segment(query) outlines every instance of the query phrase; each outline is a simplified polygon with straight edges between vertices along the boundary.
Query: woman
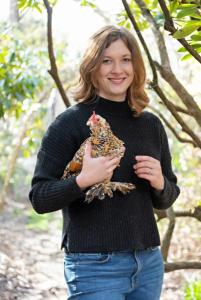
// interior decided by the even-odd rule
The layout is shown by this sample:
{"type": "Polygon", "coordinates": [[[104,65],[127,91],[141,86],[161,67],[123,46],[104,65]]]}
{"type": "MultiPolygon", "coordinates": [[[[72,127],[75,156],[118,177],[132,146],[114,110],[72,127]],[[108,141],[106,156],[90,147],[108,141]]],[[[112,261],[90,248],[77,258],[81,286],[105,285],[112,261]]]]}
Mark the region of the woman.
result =
{"type": "Polygon", "coordinates": [[[39,151],[30,194],[30,199],[35,210],[39,213],[46,213],[62,209],[63,215],[63,231],[62,246],[65,250],[64,268],[66,281],[68,289],[68,299],[100,300],[104,299],[117,300],[156,300],[160,298],[164,269],[160,247],[159,235],[152,208],[165,209],[171,206],[179,194],[176,177],[172,170],[170,153],[166,133],[159,119],[151,113],[143,111],[148,103],[148,98],[144,90],[145,76],[145,70],[141,54],[136,41],[132,34],[125,29],[113,26],[106,26],[93,35],[80,65],[80,78],[75,97],[78,103],[65,111],[51,124],[44,137],[39,151]],[[105,118],[116,136],[124,141],[126,150],[123,158],[109,156],[105,157],[92,158],[90,142],[86,147],[82,169],[78,177],[71,177],[65,181],[60,180],[66,165],[72,158],[82,143],[90,134],[89,129],[85,124],[94,110],[98,114],[105,118]],[[116,191],[111,199],[106,196],[104,200],[94,199],[89,205],[84,201],[86,189],[94,184],[112,177],[112,181],[124,181],[136,184],[136,189],[125,195],[116,191]]]}

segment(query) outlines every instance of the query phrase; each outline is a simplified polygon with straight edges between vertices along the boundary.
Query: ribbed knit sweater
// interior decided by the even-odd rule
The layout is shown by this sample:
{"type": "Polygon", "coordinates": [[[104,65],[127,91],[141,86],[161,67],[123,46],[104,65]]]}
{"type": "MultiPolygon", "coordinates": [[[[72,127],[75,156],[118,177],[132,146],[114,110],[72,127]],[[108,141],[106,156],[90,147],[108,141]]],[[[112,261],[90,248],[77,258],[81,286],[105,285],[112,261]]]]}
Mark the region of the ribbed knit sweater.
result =
{"type": "Polygon", "coordinates": [[[166,209],[171,206],[179,194],[176,177],[172,170],[170,153],[166,134],[160,119],[153,114],[145,111],[138,117],[133,117],[133,113],[126,100],[121,103],[98,97],[88,103],[79,103],[69,108],[65,112],[61,113],[49,127],[42,140],[41,146],[37,156],[37,161],[32,182],[32,186],[29,197],[34,209],[39,213],[45,213],[62,210],[63,216],[63,228],[62,247],[66,247],[69,252],[105,252],[140,249],[160,245],[160,239],[152,207],[159,209],[166,209]],[[110,125],[113,132],[117,137],[124,141],[126,149],[125,154],[120,163],[120,167],[116,168],[111,181],[130,182],[136,184],[136,189],[125,195],[117,191],[112,198],[106,196],[104,200],[94,199],[90,204],[84,203],[85,193],[78,187],[75,176],[65,180],[60,179],[67,164],[71,160],[83,141],[90,136],[90,131],[86,123],[93,111],[105,118],[110,125]],[[136,155],[148,155],[160,160],[165,182],[164,190],[160,193],[150,186],[147,180],[138,178],[133,169],[136,155]]]}

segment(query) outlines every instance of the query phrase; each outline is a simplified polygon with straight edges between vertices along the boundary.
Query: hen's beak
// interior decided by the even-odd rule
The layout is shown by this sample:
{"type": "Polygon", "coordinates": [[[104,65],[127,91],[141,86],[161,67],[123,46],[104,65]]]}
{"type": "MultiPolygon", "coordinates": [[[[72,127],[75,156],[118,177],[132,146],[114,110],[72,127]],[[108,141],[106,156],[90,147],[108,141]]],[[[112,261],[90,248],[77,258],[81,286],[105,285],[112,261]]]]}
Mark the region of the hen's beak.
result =
{"type": "Polygon", "coordinates": [[[94,110],[93,113],[91,117],[89,119],[86,124],[89,126],[93,126],[97,124],[98,120],[97,116],[94,110]]]}

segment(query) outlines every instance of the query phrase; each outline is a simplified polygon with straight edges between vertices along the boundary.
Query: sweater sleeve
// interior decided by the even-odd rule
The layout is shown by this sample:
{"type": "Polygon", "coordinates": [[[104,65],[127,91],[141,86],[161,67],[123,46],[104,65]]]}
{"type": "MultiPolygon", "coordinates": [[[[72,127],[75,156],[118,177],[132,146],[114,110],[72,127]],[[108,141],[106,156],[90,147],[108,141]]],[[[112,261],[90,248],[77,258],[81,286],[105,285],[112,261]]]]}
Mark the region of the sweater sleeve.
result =
{"type": "Polygon", "coordinates": [[[73,132],[73,122],[72,118],[68,118],[68,114],[63,113],[51,124],[44,136],[37,156],[37,160],[34,173],[32,180],[30,193],[28,194],[33,207],[37,213],[45,213],[59,210],[67,206],[72,202],[79,198],[85,197],[85,193],[78,187],[75,176],[65,180],[60,179],[67,164],[73,157],[77,149],[75,138],[73,132]]]}
{"type": "Polygon", "coordinates": [[[153,188],[151,190],[153,207],[157,209],[166,209],[170,207],[174,202],[176,200],[180,193],[180,189],[177,185],[177,178],[172,169],[171,156],[168,142],[167,135],[163,126],[161,122],[159,120],[161,147],[161,166],[164,178],[164,187],[163,191],[159,192],[153,188]]]}

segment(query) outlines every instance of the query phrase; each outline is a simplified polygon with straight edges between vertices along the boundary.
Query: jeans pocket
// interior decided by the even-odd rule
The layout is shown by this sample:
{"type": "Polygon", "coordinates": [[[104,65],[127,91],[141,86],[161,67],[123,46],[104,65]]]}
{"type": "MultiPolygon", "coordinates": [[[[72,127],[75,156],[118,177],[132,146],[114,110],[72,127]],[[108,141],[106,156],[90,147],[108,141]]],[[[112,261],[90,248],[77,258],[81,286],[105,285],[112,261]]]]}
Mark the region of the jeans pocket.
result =
{"type": "Polygon", "coordinates": [[[107,263],[110,259],[110,254],[96,253],[68,253],[70,254],[65,254],[65,260],[71,261],[71,262],[79,265],[94,264],[102,264],[107,263]]]}
{"type": "Polygon", "coordinates": [[[155,246],[148,248],[152,251],[157,251],[159,248],[159,246],[155,246]]]}

